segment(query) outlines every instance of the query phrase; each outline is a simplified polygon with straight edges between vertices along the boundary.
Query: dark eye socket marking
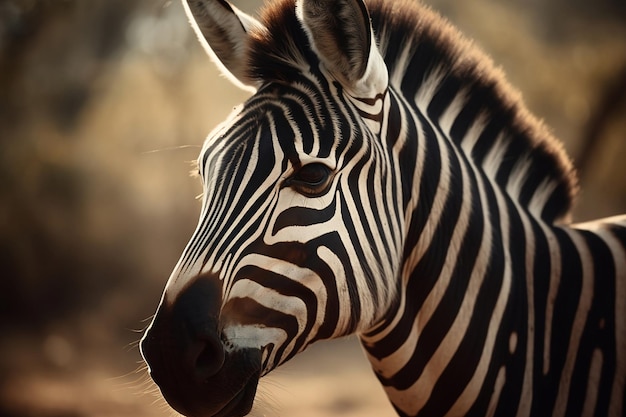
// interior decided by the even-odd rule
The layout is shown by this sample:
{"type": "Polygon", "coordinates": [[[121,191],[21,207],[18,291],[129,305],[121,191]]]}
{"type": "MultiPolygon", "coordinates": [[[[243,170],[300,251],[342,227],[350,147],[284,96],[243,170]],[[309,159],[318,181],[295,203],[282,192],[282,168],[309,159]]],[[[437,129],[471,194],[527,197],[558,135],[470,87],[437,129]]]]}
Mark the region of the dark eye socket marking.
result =
{"type": "Polygon", "coordinates": [[[331,169],[321,163],[311,163],[301,167],[290,177],[286,181],[286,185],[292,188],[303,195],[310,197],[316,197],[322,195],[328,190],[332,177],[331,169]]]}

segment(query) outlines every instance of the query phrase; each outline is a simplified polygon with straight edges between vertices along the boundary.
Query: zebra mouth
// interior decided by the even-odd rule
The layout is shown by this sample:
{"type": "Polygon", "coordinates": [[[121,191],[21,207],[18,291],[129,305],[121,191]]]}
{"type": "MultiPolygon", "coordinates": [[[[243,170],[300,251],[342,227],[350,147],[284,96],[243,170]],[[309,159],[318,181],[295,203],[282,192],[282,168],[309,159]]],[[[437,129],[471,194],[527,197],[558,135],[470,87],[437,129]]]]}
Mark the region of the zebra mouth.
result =
{"type": "Polygon", "coordinates": [[[222,409],[211,417],[242,417],[247,415],[251,411],[256,393],[258,382],[258,378],[253,377],[243,387],[222,409]]]}
{"type": "Polygon", "coordinates": [[[262,350],[255,347],[236,348],[227,343],[221,333],[216,313],[207,312],[207,305],[219,305],[221,290],[210,280],[202,280],[186,288],[175,304],[169,305],[161,305],[141,342],[141,352],[148,366],[152,378],[171,407],[181,414],[188,417],[235,417],[244,416],[249,413],[252,407],[262,369],[262,350]]]}
{"type": "Polygon", "coordinates": [[[260,351],[251,349],[244,351],[239,351],[229,357],[220,371],[208,379],[201,381],[191,377],[177,366],[170,366],[171,357],[167,356],[167,364],[165,369],[157,370],[151,369],[151,376],[158,386],[164,398],[172,408],[181,414],[188,417],[243,417],[251,411],[254,401],[260,376],[260,351]]]}
{"type": "Polygon", "coordinates": [[[208,381],[196,390],[190,387],[168,387],[159,385],[165,399],[173,409],[188,417],[244,417],[251,411],[255,397],[259,379],[259,373],[257,372],[244,381],[240,389],[223,389],[232,385],[232,381],[223,380],[219,381],[208,381]]]}

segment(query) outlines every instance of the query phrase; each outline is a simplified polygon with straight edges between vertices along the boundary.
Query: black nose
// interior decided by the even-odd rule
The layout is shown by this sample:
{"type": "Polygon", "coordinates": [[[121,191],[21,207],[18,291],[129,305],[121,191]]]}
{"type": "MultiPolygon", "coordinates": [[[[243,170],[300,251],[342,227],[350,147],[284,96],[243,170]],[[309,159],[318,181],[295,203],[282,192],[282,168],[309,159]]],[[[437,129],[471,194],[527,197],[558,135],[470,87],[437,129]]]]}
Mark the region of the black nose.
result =
{"type": "Polygon", "coordinates": [[[225,357],[223,345],[216,331],[202,328],[200,331],[197,331],[187,347],[187,351],[183,360],[183,365],[195,379],[196,383],[204,383],[221,369],[224,362],[225,357]]]}
{"type": "Polygon", "coordinates": [[[165,300],[157,312],[153,322],[141,341],[141,351],[150,369],[151,375],[168,401],[176,408],[176,403],[185,402],[184,396],[206,388],[206,382],[222,368],[225,358],[225,351],[220,335],[218,321],[221,302],[221,290],[218,280],[205,277],[198,277],[193,284],[184,289],[170,305],[165,300]]]}

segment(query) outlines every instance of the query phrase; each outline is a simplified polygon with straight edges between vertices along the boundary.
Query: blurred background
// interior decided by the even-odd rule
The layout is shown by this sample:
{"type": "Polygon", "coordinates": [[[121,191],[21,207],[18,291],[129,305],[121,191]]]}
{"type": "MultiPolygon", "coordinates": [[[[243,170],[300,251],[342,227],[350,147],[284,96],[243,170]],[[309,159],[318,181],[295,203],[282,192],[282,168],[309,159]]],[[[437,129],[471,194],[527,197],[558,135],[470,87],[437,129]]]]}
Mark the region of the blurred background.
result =
{"type": "MultiPolygon", "coordinates": [[[[207,133],[246,97],[219,74],[194,37],[178,0],[0,0],[0,417],[172,416],[142,371],[137,343],[157,304],[166,280],[195,226],[199,210],[200,183],[188,174],[207,133]]],[[[433,0],[429,2],[490,53],[524,95],[528,106],[551,126],[579,167],[582,191],[574,219],[584,220],[626,212],[626,4],[621,0],[473,0],[468,2],[433,0]]],[[[263,404],[254,415],[343,416],[394,415],[353,339],[317,345],[263,382],[259,394],[263,404]]],[[[261,1],[233,1],[240,8],[254,14],[261,1]]]]}

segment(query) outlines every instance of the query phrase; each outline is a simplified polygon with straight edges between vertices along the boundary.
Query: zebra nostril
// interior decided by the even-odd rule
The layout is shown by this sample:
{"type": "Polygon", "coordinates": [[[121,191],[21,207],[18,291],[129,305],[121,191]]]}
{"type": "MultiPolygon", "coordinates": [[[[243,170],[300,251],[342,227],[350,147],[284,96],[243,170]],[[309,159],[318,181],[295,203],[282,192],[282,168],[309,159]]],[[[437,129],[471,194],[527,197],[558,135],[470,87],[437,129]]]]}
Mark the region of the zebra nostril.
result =
{"type": "Polygon", "coordinates": [[[197,337],[190,345],[188,349],[188,364],[195,380],[199,383],[203,383],[216,374],[223,366],[225,358],[225,353],[223,345],[221,341],[217,335],[203,335],[197,337]]]}
{"type": "Polygon", "coordinates": [[[199,276],[180,293],[172,304],[169,320],[173,337],[177,340],[182,369],[190,378],[190,382],[199,383],[204,383],[222,368],[225,358],[225,352],[220,335],[217,310],[221,304],[221,285],[218,279],[210,274],[199,276]]]}

